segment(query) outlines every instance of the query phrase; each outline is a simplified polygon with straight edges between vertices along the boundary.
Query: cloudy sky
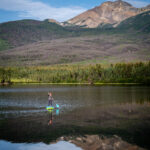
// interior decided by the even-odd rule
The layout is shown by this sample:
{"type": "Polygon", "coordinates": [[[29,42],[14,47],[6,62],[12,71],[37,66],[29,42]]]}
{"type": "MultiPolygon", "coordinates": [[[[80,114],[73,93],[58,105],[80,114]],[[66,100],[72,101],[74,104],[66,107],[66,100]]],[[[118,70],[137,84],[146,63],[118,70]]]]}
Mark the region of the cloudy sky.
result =
{"type": "MultiPolygon", "coordinates": [[[[106,0],[0,0],[0,20],[1,24],[3,22],[15,20],[26,19],[30,19],[43,20],[49,18],[55,19],[60,22],[65,21],[89,9],[99,5],[105,1],[108,1],[106,0]]],[[[133,6],[138,7],[143,7],[149,4],[150,4],[150,0],[123,0],[132,4],[133,6]]],[[[113,1],[115,0],[110,0],[113,1]]]]}

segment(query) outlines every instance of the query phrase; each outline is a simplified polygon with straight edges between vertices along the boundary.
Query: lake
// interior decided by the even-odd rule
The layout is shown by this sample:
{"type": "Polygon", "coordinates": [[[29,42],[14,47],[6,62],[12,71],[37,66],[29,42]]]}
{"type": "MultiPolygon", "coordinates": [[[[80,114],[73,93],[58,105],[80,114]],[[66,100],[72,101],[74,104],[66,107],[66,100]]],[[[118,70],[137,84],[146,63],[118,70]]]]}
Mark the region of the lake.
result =
{"type": "Polygon", "coordinates": [[[96,135],[103,135],[107,137],[111,137],[115,135],[119,136],[122,139],[127,142],[138,146],[144,148],[150,149],[150,145],[149,141],[150,137],[150,87],[146,86],[90,86],[48,85],[14,85],[10,86],[1,86],[0,89],[0,149],[15,149],[19,150],[21,146],[23,150],[38,149],[40,146],[42,150],[47,149],[65,149],[80,150],[81,148],[64,140],[60,141],[56,140],[62,137],[73,136],[96,135]],[[60,108],[52,111],[47,111],[46,107],[48,103],[48,93],[50,90],[53,94],[55,104],[59,104],[60,108]]]}

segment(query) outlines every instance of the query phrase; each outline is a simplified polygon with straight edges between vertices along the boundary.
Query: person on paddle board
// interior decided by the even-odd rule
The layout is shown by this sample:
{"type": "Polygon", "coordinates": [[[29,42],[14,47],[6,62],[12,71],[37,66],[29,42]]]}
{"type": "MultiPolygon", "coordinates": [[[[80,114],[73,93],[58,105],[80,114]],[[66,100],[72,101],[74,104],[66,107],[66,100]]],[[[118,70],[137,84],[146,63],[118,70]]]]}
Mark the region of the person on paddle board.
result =
{"type": "Polygon", "coordinates": [[[54,99],[52,96],[52,93],[50,91],[48,94],[48,106],[51,105],[51,107],[54,99]]]}

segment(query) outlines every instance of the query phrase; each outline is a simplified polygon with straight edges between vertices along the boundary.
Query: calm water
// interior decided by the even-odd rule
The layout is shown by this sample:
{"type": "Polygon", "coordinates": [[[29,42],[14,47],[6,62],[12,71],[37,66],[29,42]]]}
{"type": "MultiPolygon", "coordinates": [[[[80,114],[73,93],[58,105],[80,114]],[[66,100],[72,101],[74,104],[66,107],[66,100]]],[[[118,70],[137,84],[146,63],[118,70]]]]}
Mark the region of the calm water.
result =
{"type": "MultiPolygon", "coordinates": [[[[142,86],[62,86],[40,85],[15,85],[17,86],[4,87],[0,87],[0,148],[7,149],[10,144],[13,147],[20,146],[26,149],[36,148],[40,145],[43,149],[47,149],[48,144],[62,136],[73,135],[96,134],[102,134],[108,136],[117,135],[129,142],[145,148],[150,148],[149,140],[150,138],[150,87],[142,86]],[[60,105],[60,110],[48,111],[45,108],[48,102],[48,96],[47,95],[48,91],[52,91],[55,102],[60,105]]],[[[62,143],[58,143],[55,145],[49,145],[52,147],[62,147],[67,150],[71,148],[64,146],[73,146],[72,149],[79,149],[79,148],[62,141],[62,143]]]]}

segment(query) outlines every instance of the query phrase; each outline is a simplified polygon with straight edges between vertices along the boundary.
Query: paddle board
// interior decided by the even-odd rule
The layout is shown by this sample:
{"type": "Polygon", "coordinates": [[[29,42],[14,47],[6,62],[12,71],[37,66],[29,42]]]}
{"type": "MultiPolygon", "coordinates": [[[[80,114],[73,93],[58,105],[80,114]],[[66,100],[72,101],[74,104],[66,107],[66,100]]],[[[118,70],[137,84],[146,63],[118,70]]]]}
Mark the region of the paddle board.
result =
{"type": "Polygon", "coordinates": [[[59,105],[57,103],[55,107],[53,106],[47,106],[46,109],[48,110],[59,109],[59,105]]]}
{"type": "Polygon", "coordinates": [[[53,110],[55,108],[52,106],[47,106],[46,109],[49,110],[53,110]]]}

